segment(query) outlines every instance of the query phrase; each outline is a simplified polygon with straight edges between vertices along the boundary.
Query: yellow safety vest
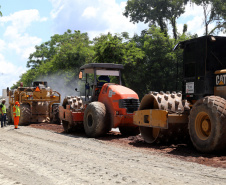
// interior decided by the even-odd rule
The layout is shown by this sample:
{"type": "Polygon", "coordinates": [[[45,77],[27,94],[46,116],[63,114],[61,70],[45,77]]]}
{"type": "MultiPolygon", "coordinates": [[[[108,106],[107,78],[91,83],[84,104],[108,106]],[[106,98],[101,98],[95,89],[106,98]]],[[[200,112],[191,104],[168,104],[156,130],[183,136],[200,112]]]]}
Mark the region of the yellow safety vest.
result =
{"type": "Polygon", "coordinates": [[[20,108],[17,106],[13,106],[16,108],[14,112],[12,112],[16,114],[16,116],[20,116],[20,108]]]}
{"type": "Polygon", "coordinates": [[[0,111],[0,113],[6,114],[6,107],[3,103],[2,106],[2,111],[0,111]]]}

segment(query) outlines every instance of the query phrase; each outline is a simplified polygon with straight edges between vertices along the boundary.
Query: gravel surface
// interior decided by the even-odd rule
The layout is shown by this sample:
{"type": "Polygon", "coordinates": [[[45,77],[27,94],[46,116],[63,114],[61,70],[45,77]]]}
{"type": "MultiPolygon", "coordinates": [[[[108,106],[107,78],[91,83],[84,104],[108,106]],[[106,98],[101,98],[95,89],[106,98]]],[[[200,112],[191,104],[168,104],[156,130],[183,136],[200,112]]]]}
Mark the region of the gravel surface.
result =
{"type": "MultiPolygon", "coordinates": [[[[162,153],[169,157],[177,158],[183,160],[197,163],[202,164],[209,166],[216,167],[226,168],[226,151],[222,151],[217,154],[203,154],[199,152],[195,149],[191,143],[189,144],[171,144],[167,145],[159,144],[149,144],[145,143],[143,139],[140,135],[127,137],[121,135],[118,129],[112,129],[112,131],[105,136],[98,138],[100,140],[104,141],[108,144],[114,144],[118,146],[127,147],[127,148],[131,147],[132,149],[137,148],[141,150],[156,152],[162,153]]],[[[29,126],[36,128],[48,130],[51,130],[58,133],[63,133],[64,129],[63,129],[62,125],[58,125],[49,123],[41,123],[39,124],[32,124],[29,126]]],[[[86,137],[85,133],[81,131],[80,132],[74,133],[72,134],[76,136],[86,137]]]]}
{"type": "Polygon", "coordinates": [[[15,131],[11,125],[0,130],[0,139],[1,143],[0,156],[0,184],[26,184],[30,185],[49,184],[127,184],[216,184],[226,184],[226,169],[210,167],[191,162],[187,162],[176,158],[171,158],[166,156],[162,153],[140,149],[109,144],[103,140],[83,137],[83,136],[58,133],[52,131],[44,130],[28,127],[21,127],[15,131]]]}

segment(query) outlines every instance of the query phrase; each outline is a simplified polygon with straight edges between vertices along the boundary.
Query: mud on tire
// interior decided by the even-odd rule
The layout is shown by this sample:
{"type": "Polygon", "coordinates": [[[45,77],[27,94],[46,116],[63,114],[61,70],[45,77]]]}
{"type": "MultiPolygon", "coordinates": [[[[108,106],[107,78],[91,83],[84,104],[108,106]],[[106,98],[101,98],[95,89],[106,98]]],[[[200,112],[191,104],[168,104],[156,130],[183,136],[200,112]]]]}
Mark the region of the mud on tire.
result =
{"type": "Polygon", "coordinates": [[[87,107],[84,114],[84,126],[85,132],[88,137],[97,137],[102,135],[105,134],[107,129],[106,129],[109,123],[106,122],[106,109],[104,104],[100,102],[91,102],[87,107]]]}
{"type": "Polygon", "coordinates": [[[70,133],[70,129],[68,121],[62,120],[62,123],[64,130],[65,133],[70,133]]]}
{"type": "Polygon", "coordinates": [[[13,123],[13,115],[12,106],[9,106],[9,108],[7,114],[8,120],[8,124],[13,123]]]}
{"type": "Polygon", "coordinates": [[[52,121],[54,124],[60,124],[61,122],[60,118],[59,117],[59,104],[56,104],[52,105],[53,116],[52,121]]]}
{"type": "Polygon", "coordinates": [[[20,118],[19,125],[24,126],[24,125],[28,125],[30,124],[31,116],[31,112],[30,105],[28,104],[21,104],[20,107],[20,118]]]}
{"type": "Polygon", "coordinates": [[[201,152],[205,152],[207,153],[221,150],[226,148],[226,100],[220,97],[216,96],[209,96],[204,98],[197,101],[194,105],[190,113],[189,122],[189,129],[190,137],[195,148],[201,152]]]}

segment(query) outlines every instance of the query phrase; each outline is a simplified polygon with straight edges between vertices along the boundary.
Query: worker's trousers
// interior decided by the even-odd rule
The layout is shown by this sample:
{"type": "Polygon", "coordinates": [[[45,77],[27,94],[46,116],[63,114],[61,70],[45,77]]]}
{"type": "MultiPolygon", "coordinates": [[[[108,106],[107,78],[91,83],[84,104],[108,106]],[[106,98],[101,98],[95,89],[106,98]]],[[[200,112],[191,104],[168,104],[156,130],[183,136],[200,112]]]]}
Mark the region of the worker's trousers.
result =
{"type": "Polygon", "coordinates": [[[4,115],[1,115],[1,127],[6,126],[6,114],[2,114],[4,115]]]}
{"type": "Polygon", "coordinates": [[[20,117],[19,116],[15,116],[14,119],[14,124],[15,128],[18,128],[19,120],[20,117]]]}

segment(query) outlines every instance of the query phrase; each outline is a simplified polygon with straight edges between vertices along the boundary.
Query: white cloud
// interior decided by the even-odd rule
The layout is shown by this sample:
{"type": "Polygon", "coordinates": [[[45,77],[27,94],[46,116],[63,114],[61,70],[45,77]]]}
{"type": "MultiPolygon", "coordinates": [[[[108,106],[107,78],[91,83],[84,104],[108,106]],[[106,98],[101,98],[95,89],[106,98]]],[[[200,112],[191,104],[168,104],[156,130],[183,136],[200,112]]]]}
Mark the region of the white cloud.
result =
{"type": "Polygon", "coordinates": [[[8,16],[4,16],[0,18],[0,22],[5,23],[11,22],[13,27],[14,27],[21,33],[25,31],[31,24],[32,22],[37,21],[42,22],[47,20],[47,18],[45,17],[41,18],[39,14],[39,11],[35,9],[30,9],[32,10],[24,10],[16,12],[8,16]]]}
{"type": "Polygon", "coordinates": [[[88,18],[96,17],[98,9],[93,7],[87,7],[84,11],[82,15],[83,17],[88,18]]]}
{"type": "Polygon", "coordinates": [[[115,3],[115,1],[113,0],[110,1],[100,0],[100,2],[102,5],[102,18],[108,25],[109,30],[112,30],[113,34],[114,33],[125,31],[131,32],[132,31],[136,31],[137,29],[137,24],[132,24],[134,23],[129,22],[129,19],[122,15],[122,11],[123,12],[125,7],[125,3],[121,3],[120,5],[115,3]]]}
{"type": "MultiPolygon", "coordinates": [[[[185,13],[178,19],[178,30],[181,34],[183,30],[183,25],[186,24],[187,24],[188,28],[188,32],[193,34],[197,34],[199,36],[203,36],[205,32],[204,19],[203,7],[201,6],[194,5],[190,4],[188,4],[185,9],[185,13]]],[[[216,23],[211,23],[208,28],[209,28],[209,31],[214,28],[215,24],[216,23]]],[[[221,32],[221,33],[218,34],[222,36],[225,35],[226,35],[221,32]]]]}
{"type": "Polygon", "coordinates": [[[82,0],[84,1],[78,0],[69,0],[65,1],[59,0],[49,0],[53,3],[53,7],[52,14],[54,11],[54,16],[53,16],[56,27],[55,28],[55,33],[60,33],[60,34],[64,33],[67,29],[76,30],[80,30],[83,32],[88,32],[91,39],[92,38],[97,36],[101,33],[105,33],[109,32],[114,33],[129,32],[132,37],[134,33],[140,34],[141,31],[149,27],[143,23],[135,24],[131,23],[129,19],[122,15],[126,5],[126,1],[122,2],[119,4],[114,1],[116,0],[82,0]],[[94,35],[95,32],[98,35],[94,35]]]}
{"type": "Polygon", "coordinates": [[[7,26],[3,35],[4,35],[4,41],[8,43],[7,45],[8,49],[12,49],[16,51],[16,52],[22,59],[26,59],[28,58],[30,53],[27,52],[30,51],[34,51],[34,46],[40,44],[42,40],[42,39],[39,38],[35,36],[31,36],[27,33],[26,32],[33,22],[42,22],[47,20],[48,19],[44,17],[40,17],[38,10],[32,9],[34,10],[25,10],[17,12],[14,13],[8,16],[4,16],[0,18],[0,22],[6,24],[7,26]]]}
{"type": "Polygon", "coordinates": [[[24,59],[28,59],[28,57],[29,57],[31,53],[35,52],[35,47],[34,46],[38,44],[34,44],[37,43],[40,43],[40,41],[36,41],[38,42],[34,42],[34,43],[33,45],[32,43],[30,47],[26,47],[26,49],[24,49],[22,55],[20,56],[24,59]]]}
{"type": "Polygon", "coordinates": [[[197,16],[203,16],[203,10],[202,6],[198,6],[193,4],[188,3],[190,4],[187,4],[185,8],[185,13],[181,16],[182,20],[183,18],[187,18],[197,16]]]}
{"type": "Polygon", "coordinates": [[[29,51],[34,52],[35,50],[34,46],[40,44],[42,40],[43,39],[37,38],[39,37],[34,37],[30,36],[27,34],[22,35],[18,34],[17,34],[10,36],[8,47],[10,49],[14,49],[18,55],[19,55],[23,58],[21,59],[26,59],[28,58],[30,53],[27,52],[29,51]]]}
{"type": "Polygon", "coordinates": [[[5,49],[6,44],[5,41],[0,39],[0,52],[5,49]]]}
{"type": "Polygon", "coordinates": [[[0,69],[0,73],[2,74],[9,75],[13,74],[17,74],[21,72],[24,72],[24,69],[21,67],[16,66],[13,64],[9,62],[7,62],[2,54],[0,54],[0,66],[2,66],[0,69]]]}
{"type": "Polygon", "coordinates": [[[195,16],[192,20],[187,22],[188,28],[188,32],[195,33],[196,33],[200,36],[204,35],[204,33],[203,20],[201,16],[195,16]]]}
{"type": "Polygon", "coordinates": [[[53,5],[53,9],[50,13],[51,16],[54,20],[58,15],[63,9],[64,7],[63,1],[61,0],[49,0],[52,4],[53,5]]]}
{"type": "MultiPolygon", "coordinates": [[[[15,65],[11,63],[13,62],[7,62],[2,54],[0,54],[0,67],[1,65],[0,72],[0,79],[1,77],[0,89],[6,89],[6,88],[11,86],[18,81],[20,75],[26,71],[25,67],[19,66],[21,67],[19,67],[15,65]]],[[[1,91],[0,94],[2,93],[1,91]]]]}
{"type": "Polygon", "coordinates": [[[0,17],[0,24],[3,28],[1,31],[3,32],[2,37],[0,40],[0,79],[1,77],[0,89],[4,89],[11,86],[18,81],[19,78],[22,73],[26,72],[26,63],[30,53],[35,52],[35,45],[39,45],[42,41],[42,39],[35,36],[31,36],[28,32],[32,27],[32,23],[37,22],[42,22],[47,21],[47,17],[41,17],[38,10],[24,10],[16,12],[7,16],[0,17]]]}
{"type": "Polygon", "coordinates": [[[18,35],[18,29],[15,27],[11,25],[7,27],[4,33],[4,34],[5,37],[9,37],[9,39],[12,35],[14,38],[17,34],[18,37],[19,33],[18,35]]]}
{"type": "Polygon", "coordinates": [[[201,6],[192,5],[188,4],[185,9],[185,13],[178,19],[178,29],[179,33],[182,33],[183,31],[183,25],[186,24],[187,24],[188,28],[188,32],[193,34],[196,33],[200,36],[202,36],[204,32],[203,23],[203,10],[201,6]]]}

